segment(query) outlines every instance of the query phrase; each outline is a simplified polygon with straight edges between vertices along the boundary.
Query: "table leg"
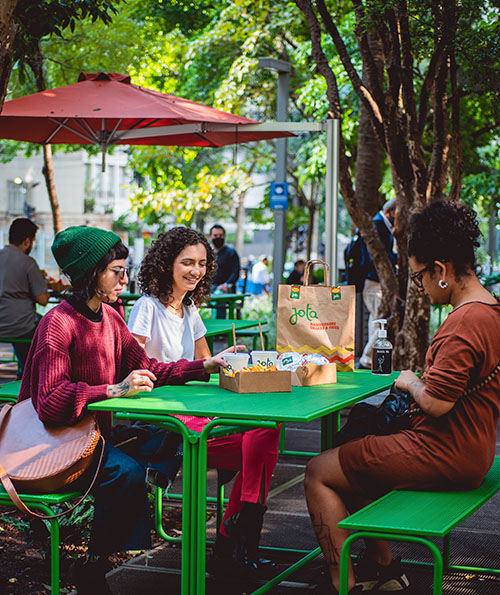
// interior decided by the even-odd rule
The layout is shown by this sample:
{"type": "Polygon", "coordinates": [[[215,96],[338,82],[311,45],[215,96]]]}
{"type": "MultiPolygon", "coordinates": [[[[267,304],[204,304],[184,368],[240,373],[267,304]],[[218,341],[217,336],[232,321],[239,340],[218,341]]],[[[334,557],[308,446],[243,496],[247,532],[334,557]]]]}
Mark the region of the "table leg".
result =
{"type": "Polygon", "coordinates": [[[321,418],[321,451],[323,451],[332,448],[334,445],[334,437],[340,426],[340,411],[336,411],[321,418]]]}
{"type": "Polygon", "coordinates": [[[278,423],[274,422],[243,420],[233,420],[215,419],[208,423],[203,429],[199,437],[199,447],[196,453],[198,474],[197,485],[197,496],[193,491],[193,500],[197,498],[197,505],[193,509],[196,519],[192,517],[193,523],[197,523],[196,538],[192,547],[198,551],[195,569],[192,574],[195,579],[195,588],[190,592],[197,595],[205,595],[206,543],[206,503],[207,481],[207,465],[208,439],[217,436],[210,435],[216,426],[221,426],[215,433],[220,436],[242,432],[259,427],[276,428],[278,423]]]}

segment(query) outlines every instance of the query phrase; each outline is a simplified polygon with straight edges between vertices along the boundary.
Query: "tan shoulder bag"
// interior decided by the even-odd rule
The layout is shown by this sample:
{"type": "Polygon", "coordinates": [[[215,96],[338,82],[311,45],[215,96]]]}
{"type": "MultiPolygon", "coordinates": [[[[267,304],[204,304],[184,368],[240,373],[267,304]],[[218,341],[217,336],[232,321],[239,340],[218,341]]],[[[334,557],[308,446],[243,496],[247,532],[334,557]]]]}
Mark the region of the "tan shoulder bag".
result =
{"type": "Polygon", "coordinates": [[[14,504],[21,510],[39,518],[54,518],[65,514],[80,504],[87,496],[94,484],[101,465],[104,451],[104,440],[101,435],[95,418],[90,414],[72,426],[52,426],[45,424],[40,420],[31,400],[27,399],[14,405],[5,404],[0,412],[0,481],[14,504]],[[27,493],[38,494],[57,492],[78,479],[89,467],[93,461],[99,441],[102,442],[100,457],[95,474],[87,491],[73,507],[52,517],[31,511],[20,499],[17,490],[27,493]]]}

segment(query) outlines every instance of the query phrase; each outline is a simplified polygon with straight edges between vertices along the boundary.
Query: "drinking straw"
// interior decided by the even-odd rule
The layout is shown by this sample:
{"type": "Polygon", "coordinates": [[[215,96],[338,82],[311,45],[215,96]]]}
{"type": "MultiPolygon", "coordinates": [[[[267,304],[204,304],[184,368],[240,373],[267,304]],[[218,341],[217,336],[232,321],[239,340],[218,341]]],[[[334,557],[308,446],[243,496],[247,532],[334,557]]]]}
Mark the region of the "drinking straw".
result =
{"type": "Polygon", "coordinates": [[[236,342],[235,325],[233,321],[232,326],[233,339],[234,353],[236,353],[237,352],[236,347],[236,342]]]}
{"type": "Polygon", "coordinates": [[[264,346],[264,342],[262,328],[260,321],[258,324],[260,334],[261,346],[262,351],[266,350],[265,349],[264,346]]]}

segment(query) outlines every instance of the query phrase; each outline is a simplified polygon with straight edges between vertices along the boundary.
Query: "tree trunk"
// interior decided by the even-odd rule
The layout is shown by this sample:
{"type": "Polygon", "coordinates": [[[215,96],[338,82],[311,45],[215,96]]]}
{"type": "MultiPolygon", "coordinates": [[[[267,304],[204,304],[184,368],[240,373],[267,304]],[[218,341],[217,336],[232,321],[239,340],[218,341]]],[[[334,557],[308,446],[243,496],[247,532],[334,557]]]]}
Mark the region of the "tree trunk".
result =
{"type": "MultiPolygon", "coordinates": [[[[355,185],[356,197],[361,208],[373,216],[377,213],[380,208],[383,198],[379,190],[382,179],[383,151],[373,128],[371,117],[365,104],[361,101],[360,108],[356,164],[355,185]]],[[[369,37],[369,42],[374,58],[377,73],[381,80],[383,67],[383,49],[379,38],[373,32],[369,37]]],[[[363,70],[362,80],[368,87],[368,78],[365,64],[363,70]]]]}
{"type": "MultiPolygon", "coordinates": [[[[62,228],[59,203],[55,185],[51,146],[49,145],[43,145],[43,156],[44,164],[42,170],[45,180],[51,208],[54,234],[58,233],[62,228]]],[[[39,43],[37,41],[30,56],[27,61],[35,76],[37,91],[46,91],[46,83],[43,68],[43,57],[39,43]]]]}
{"type": "Polygon", "coordinates": [[[43,150],[44,164],[42,170],[42,172],[45,178],[52,214],[54,235],[55,234],[62,230],[60,210],[57,193],[55,188],[54,173],[52,159],[51,144],[43,144],[43,150]]]}
{"type": "Polygon", "coordinates": [[[0,112],[1,112],[7,91],[9,79],[13,64],[12,57],[14,49],[14,43],[18,28],[18,25],[14,23],[12,19],[18,0],[2,0],[0,3],[0,112]]]}

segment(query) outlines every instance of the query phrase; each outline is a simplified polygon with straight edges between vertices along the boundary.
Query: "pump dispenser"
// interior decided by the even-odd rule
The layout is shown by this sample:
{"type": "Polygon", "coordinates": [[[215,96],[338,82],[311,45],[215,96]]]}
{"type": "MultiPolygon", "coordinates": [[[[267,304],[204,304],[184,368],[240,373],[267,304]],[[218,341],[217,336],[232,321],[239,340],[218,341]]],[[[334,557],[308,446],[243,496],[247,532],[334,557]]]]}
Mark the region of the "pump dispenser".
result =
{"type": "Polygon", "coordinates": [[[380,328],[378,331],[378,337],[373,346],[372,351],[372,374],[389,375],[392,373],[392,352],[393,346],[387,339],[387,332],[384,326],[387,324],[387,320],[383,319],[374,320],[373,325],[380,324],[380,328]]]}

